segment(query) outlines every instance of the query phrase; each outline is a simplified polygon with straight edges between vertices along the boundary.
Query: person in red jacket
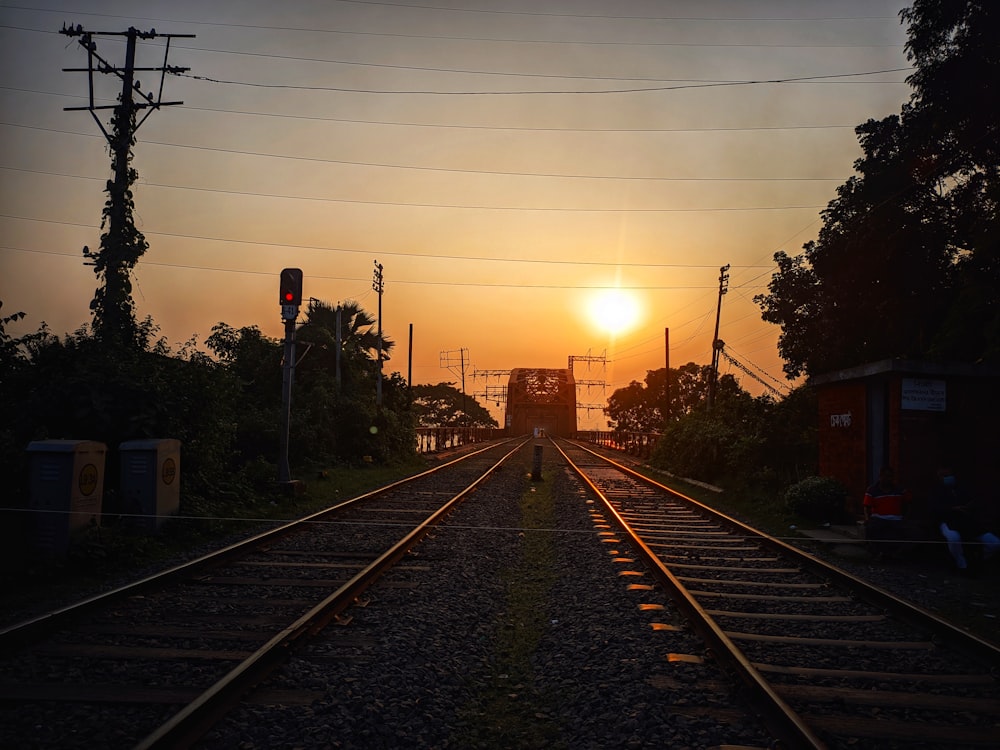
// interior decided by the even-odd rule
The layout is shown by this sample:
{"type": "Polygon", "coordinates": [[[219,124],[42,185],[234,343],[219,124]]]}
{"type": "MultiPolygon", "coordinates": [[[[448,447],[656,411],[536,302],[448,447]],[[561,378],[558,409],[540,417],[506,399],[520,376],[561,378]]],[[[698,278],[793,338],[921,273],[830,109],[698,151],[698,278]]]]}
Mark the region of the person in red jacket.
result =
{"type": "Polygon", "coordinates": [[[904,514],[911,501],[910,492],[896,484],[893,470],[889,467],[884,467],[881,471],[878,481],[867,489],[863,502],[866,538],[871,542],[871,549],[878,558],[889,554],[896,555],[901,551],[904,538],[904,514]]]}

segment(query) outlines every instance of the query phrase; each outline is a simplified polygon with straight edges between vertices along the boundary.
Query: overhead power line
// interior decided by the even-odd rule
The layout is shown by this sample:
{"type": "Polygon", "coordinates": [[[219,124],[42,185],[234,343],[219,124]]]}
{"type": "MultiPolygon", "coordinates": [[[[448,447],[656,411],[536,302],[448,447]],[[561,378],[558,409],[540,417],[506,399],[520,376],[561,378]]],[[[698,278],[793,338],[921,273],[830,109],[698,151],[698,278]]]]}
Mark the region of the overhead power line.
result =
{"type": "MultiPolygon", "coordinates": [[[[713,81],[670,85],[607,89],[578,89],[514,90],[510,91],[494,90],[472,90],[450,91],[423,89],[403,90],[371,89],[283,84],[272,84],[222,79],[185,73],[176,73],[177,76],[219,84],[236,85],[261,88],[389,95],[477,96],[594,95],[659,92],[691,89],[817,82],[840,83],[853,83],[853,81],[835,81],[831,79],[854,78],[896,72],[910,72],[913,68],[905,67],[853,73],[732,81],[713,81]]],[[[874,83],[902,85],[906,81],[880,81],[874,83]]],[[[469,74],[469,71],[440,69],[436,72],[449,72],[469,74]]],[[[511,73],[506,75],[516,78],[519,74],[511,73]]],[[[418,68],[406,68],[412,70],[426,70],[418,68]]],[[[568,78],[564,76],[555,76],[559,78],[568,78]]]]}
{"type": "MultiPolygon", "coordinates": [[[[182,186],[144,181],[143,186],[177,190],[290,200],[363,205],[493,211],[577,213],[693,213],[795,210],[818,210],[826,207],[822,205],[751,206],[742,207],[736,206],[681,208],[623,208],[619,207],[609,208],[541,206],[519,206],[477,205],[370,200],[293,195],[217,189],[192,186],[182,186]]],[[[0,166],[0,169],[86,180],[107,181],[102,178],[0,166]]]]}
{"type": "MultiPolygon", "coordinates": [[[[363,37],[526,45],[574,46],[647,48],[796,49],[887,49],[904,47],[904,43],[869,43],[854,41],[839,43],[822,42],[812,43],[796,43],[657,41],[593,39],[569,39],[514,37],[485,37],[481,36],[382,32],[343,28],[339,29],[243,24],[227,22],[197,21],[186,19],[151,17],[141,17],[129,14],[127,18],[133,21],[144,21],[201,26],[211,26],[232,29],[265,30],[269,32],[286,32],[363,37]]],[[[0,28],[46,34],[57,33],[47,29],[39,29],[0,23],[0,28]]],[[[65,15],[65,11],[9,6],[4,8],[65,15]]],[[[177,45],[177,49],[223,53],[229,52],[219,49],[177,45]]],[[[107,14],[74,12],[78,16],[122,19],[127,17],[107,14]]]]}
{"type": "MultiPolygon", "coordinates": [[[[778,388],[763,379],[746,365],[738,360],[727,352],[724,348],[720,348],[721,355],[732,365],[739,369],[758,383],[773,395],[780,397],[784,395],[778,388]]],[[[782,385],[786,393],[790,391],[790,388],[782,385]]],[[[769,378],[778,382],[773,376],[768,375],[769,378]]]]}
{"type": "MultiPolygon", "coordinates": [[[[234,238],[205,236],[170,232],[160,232],[149,230],[144,233],[158,236],[269,247],[274,247],[371,255],[375,253],[385,256],[455,261],[489,262],[623,268],[657,268],[688,269],[709,268],[714,266],[703,264],[636,263],[575,260],[562,260],[539,258],[527,258],[484,256],[467,256],[444,254],[405,252],[325,246],[293,244],[234,238]]],[[[10,214],[0,213],[0,218],[76,227],[98,231],[98,226],[80,223],[20,216],[10,214]]],[[[736,268],[743,268],[737,263],[736,268]]]]}
{"type": "MultiPolygon", "coordinates": [[[[737,127],[680,127],[674,128],[624,127],[543,127],[421,122],[298,115],[285,112],[267,112],[186,106],[186,110],[200,112],[266,117],[327,123],[338,123],[400,127],[413,127],[438,129],[477,130],[509,132],[634,133],[727,133],[802,130],[855,129],[857,124],[776,125],[737,127]]],[[[64,98],[64,93],[14,87],[0,85],[0,90],[39,94],[64,98]]],[[[13,123],[3,123],[15,127],[32,127],[13,123]]],[[[51,130],[58,133],[74,131],[51,130]]],[[[46,128],[36,128],[40,130],[50,130],[46,128]]]]}
{"type": "Polygon", "coordinates": [[[380,1],[376,0],[337,0],[344,3],[365,6],[382,6],[409,9],[432,10],[459,13],[516,16],[614,20],[669,21],[686,21],[705,22],[718,21],[746,23],[755,21],[766,22],[794,22],[845,21],[897,20],[896,16],[873,15],[863,16],[826,16],[802,18],[792,17],[773,17],[761,18],[749,17],[671,16],[624,15],[620,14],[594,14],[570,12],[531,11],[467,8],[461,8],[423,4],[416,4],[380,1]]]}
{"type": "MultiPolygon", "coordinates": [[[[848,177],[682,177],[647,175],[592,175],[565,173],[527,172],[473,169],[334,159],[210,147],[146,140],[143,144],[189,150],[313,163],[438,173],[554,179],[616,181],[663,182],[845,182],[848,177]]],[[[0,168],[23,172],[86,179],[94,179],[87,176],[53,172],[0,165],[0,168]]],[[[93,135],[45,128],[33,128],[28,126],[10,125],[14,127],[88,137],[98,137],[93,135]]],[[[240,195],[243,191],[218,190],[218,192],[232,192],[240,195]]],[[[162,187],[180,187],[169,185],[158,185],[162,187]]],[[[144,183],[154,185],[158,183],[144,183]]]]}
{"type": "MultiPolygon", "coordinates": [[[[338,66],[424,73],[438,73],[469,76],[595,81],[630,81],[679,84],[743,84],[749,82],[744,79],[665,78],[661,76],[643,75],[595,75],[543,72],[525,72],[514,70],[492,70],[370,62],[361,60],[338,59],[235,50],[209,50],[183,46],[179,49],[197,52],[209,51],[218,54],[233,55],[271,60],[313,63],[338,66]]],[[[859,77],[891,72],[912,71],[911,67],[876,71],[829,74],[805,77],[764,81],[774,83],[809,81],[823,81],[827,79],[859,77]]],[[[902,83],[898,81],[880,81],[879,83],[902,83]]],[[[187,75],[193,78],[202,78],[195,75],[187,75]]]]}
{"type": "MultiPolygon", "coordinates": [[[[143,17],[130,14],[127,19],[155,22],[257,30],[385,37],[529,44],[553,44],[641,46],[776,47],[901,47],[903,44],[867,44],[855,42],[844,45],[824,43],[808,44],[713,43],[703,44],[688,42],[657,42],[602,40],[475,37],[460,35],[373,32],[342,28],[304,27],[240,23],[231,18],[220,22],[185,18],[143,17]]],[[[883,21],[898,22],[898,16],[872,15],[811,16],[807,17],[775,16],[715,16],[588,14],[568,12],[558,13],[551,12],[461,8],[395,3],[358,2],[357,5],[389,5],[410,10],[428,10],[461,13],[471,13],[553,17],[606,21],[625,21],[691,23],[734,23],[745,24],[832,23],[883,21]]],[[[32,6],[5,5],[5,9],[64,15],[66,10],[32,6]]],[[[74,11],[78,15],[90,18],[108,18],[123,19],[127,16],[104,13],[74,11]]]]}
{"type": "MultiPolygon", "coordinates": [[[[428,286],[490,288],[536,289],[557,290],[599,290],[606,289],[608,285],[538,284],[527,284],[519,282],[503,283],[493,283],[462,281],[437,281],[406,279],[394,279],[393,284],[428,286]]],[[[268,276],[273,277],[275,271],[257,271],[246,269],[212,267],[195,264],[169,263],[170,262],[143,260],[142,265],[193,270],[268,276]]],[[[686,290],[708,288],[690,285],[623,285],[615,288],[624,290],[645,291],[686,290]]],[[[52,251],[34,250],[0,245],[0,250],[12,251],[55,256],[79,261],[79,256],[52,251]]],[[[366,277],[328,276],[320,274],[310,273],[310,279],[349,281],[365,281],[366,277]]],[[[381,255],[393,255],[393,253],[377,253],[381,255]]],[[[145,232],[149,235],[156,235],[156,232],[145,232]]],[[[366,253],[374,256],[374,251],[366,253]]]]}

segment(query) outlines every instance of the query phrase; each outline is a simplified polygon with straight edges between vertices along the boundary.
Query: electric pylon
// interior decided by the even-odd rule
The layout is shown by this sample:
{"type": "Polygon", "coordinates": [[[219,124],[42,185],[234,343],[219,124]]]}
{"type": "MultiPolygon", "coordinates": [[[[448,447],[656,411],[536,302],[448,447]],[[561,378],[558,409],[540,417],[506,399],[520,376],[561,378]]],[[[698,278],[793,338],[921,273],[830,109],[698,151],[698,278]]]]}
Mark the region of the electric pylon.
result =
{"type": "Polygon", "coordinates": [[[131,271],[149,245],[133,222],[133,196],[130,188],[138,175],[130,165],[135,132],[153,110],[184,102],[162,100],[163,84],[166,73],[186,72],[189,68],[166,65],[171,38],[195,36],[190,34],[159,34],[155,30],[140,31],[132,27],[122,32],[91,32],[78,25],[62,28],[60,33],[76,38],[88,55],[88,68],[64,68],[64,72],[88,72],[89,104],[84,107],[65,107],[66,111],[89,110],[111,147],[114,179],[108,183],[109,197],[105,207],[102,228],[106,225],[106,231],[101,238],[101,249],[95,253],[84,247],[85,264],[91,265],[104,286],[98,288],[92,301],[95,334],[103,340],[135,345],[139,342],[131,291],[131,271]],[[117,105],[97,105],[95,101],[94,72],[118,76],[123,84],[117,105]],[[135,64],[137,40],[166,39],[163,66],[138,68],[135,64]],[[98,53],[95,38],[99,36],[122,36],[126,38],[126,54],[123,68],[112,64],[98,53]],[[136,72],[159,72],[160,78],[157,93],[143,91],[136,72]],[[113,110],[109,130],[97,114],[97,110],[113,110]],[[147,111],[137,122],[137,112],[147,111]]]}

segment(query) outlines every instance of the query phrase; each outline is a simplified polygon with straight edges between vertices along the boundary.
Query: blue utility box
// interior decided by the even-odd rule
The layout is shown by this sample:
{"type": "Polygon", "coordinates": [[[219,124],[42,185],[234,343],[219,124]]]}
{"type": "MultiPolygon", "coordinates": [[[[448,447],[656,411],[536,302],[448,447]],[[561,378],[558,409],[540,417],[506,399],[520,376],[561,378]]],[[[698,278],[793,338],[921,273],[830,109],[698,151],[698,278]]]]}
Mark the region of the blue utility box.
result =
{"type": "Polygon", "coordinates": [[[106,449],[105,443],[86,440],[42,440],[28,443],[30,493],[29,508],[32,512],[33,544],[41,553],[52,556],[63,556],[68,552],[72,535],[88,527],[100,525],[102,505],[106,449]]]}
{"type": "Polygon", "coordinates": [[[123,442],[119,445],[122,511],[135,527],[157,530],[166,519],[178,515],[180,503],[180,441],[175,439],[148,439],[123,442]]]}

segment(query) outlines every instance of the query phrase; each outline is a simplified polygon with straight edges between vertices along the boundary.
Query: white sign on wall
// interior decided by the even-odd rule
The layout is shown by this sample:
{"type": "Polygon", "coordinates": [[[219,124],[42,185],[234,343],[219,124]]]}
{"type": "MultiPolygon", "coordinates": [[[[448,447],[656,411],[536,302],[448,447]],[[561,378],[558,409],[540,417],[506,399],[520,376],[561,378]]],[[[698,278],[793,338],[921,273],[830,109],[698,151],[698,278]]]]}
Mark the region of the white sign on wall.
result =
{"type": "Polygon", "coordinates": [[[852,424],[852,415],[850,411],[843,414],[830,414],[830,423],[831,427],[850,427],[852,424]]]}
{"type": "Polygon", "coordinates": [[[946,411],[946,382],[942,380],[919,379],[913,378],[902,378],[901,409],[940,412],[946,411]]]}

